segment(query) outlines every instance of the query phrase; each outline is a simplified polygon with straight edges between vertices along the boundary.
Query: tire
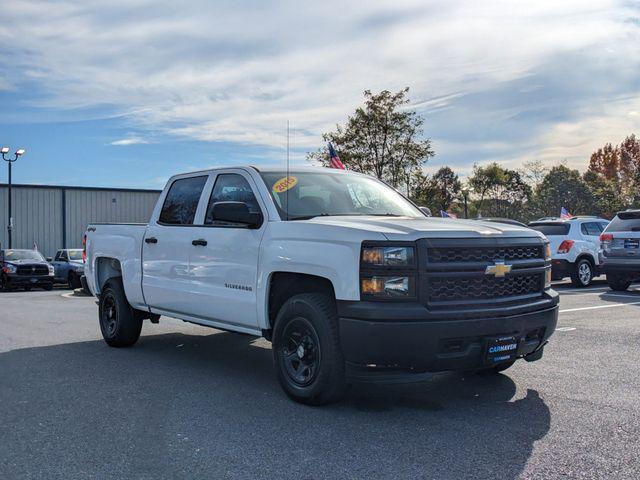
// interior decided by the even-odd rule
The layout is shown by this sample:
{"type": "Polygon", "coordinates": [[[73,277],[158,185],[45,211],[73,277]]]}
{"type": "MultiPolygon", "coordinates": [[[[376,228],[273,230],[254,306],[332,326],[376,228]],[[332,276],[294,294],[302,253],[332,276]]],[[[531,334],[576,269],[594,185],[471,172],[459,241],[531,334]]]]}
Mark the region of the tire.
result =
{"type": "Polygon", "coordinates": [[[53,288],[53,284],[51,283],[47,284],[46,284],[43,286],[44,290],[49,291],[51,291],[53,288]]]}
{"type": "Polygon", "coordinates": [[[78,275],[73,272],[69,272],[68,275],[68,279],[67,284],[68,282],[68,287],[72,289],[80,288],[81,284],[78,275]]]}
{"type": "Polygon", "coordinates": [[[477,372],[482,375],[492,375],[500,373],[506,370],[514,365],[515,361],[515,360],[507,362],[503,363],[502,363],[494,367],[492,367],[481,370],[477,372]]]}
{"type": "Polygon", "coordinates": [[[575,266],[571,275],[571,279],[573,286],[580,288],[584,288],[590,285],[594,276],[594,266],[590,260],[584,258],[579,260],[575,266]]]}
{"type": "Polygon", "coordinates": [[[130,305],[127,300],[122,283],[121,278],[108,280],[100,294],[99,307],[99,320],[101,332],[104,339],[107,344],[112,347],[127,347],[136,343],[140,335],[142,324],[142,319],[130,305]]]}
{"type": "Polygon", "coordinates": [[[612,290],[617,291],[625,291],[628,289],[632,282],[628,277],[622,275],[616,274],[607,274],[607,281],[608,285],[612,290]]]}
{"type": "Polygon", "coordinates": [[[5,292],[10,292],[12,289],[9,282],[4,275],[0,273],[0,291],[5,292]]]}
{"type": "Polygon", "coordinates": [[[296,402],[311,405],[323,405],[341,400],[346,392],[345,364],[338,336],[338,323],[334,300],[326,294],[300,294],[294,296],[284,303],[277,316],[273,336],[273,352],[278,380],[287,395],[296,402]]]}

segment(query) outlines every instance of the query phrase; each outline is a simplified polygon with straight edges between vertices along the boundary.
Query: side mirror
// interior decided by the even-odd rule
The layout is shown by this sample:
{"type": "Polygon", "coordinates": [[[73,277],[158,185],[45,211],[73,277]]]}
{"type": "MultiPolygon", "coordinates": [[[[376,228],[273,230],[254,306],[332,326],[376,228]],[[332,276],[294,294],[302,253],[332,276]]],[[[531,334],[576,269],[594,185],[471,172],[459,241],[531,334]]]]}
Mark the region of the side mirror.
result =
{"type": "Polygon", "coordinates": [[[50,263],[53,260],[52,257],[46,257],[46,261],[50,263]]]}
{"type": "Polygon", "coordinates": [[[428,207],[427,207],[422,206],[418,207],[422,212],[424,214],[428,217],[430,217],[432,216],[432,212],[431,211],[428,207]]]}
{"type": "Polygon", "coordinates": [[[263,221],[263,215],[259,212],[251,212],[247,204],[243,202],[231,201],[224,201],[213,204],[212,219],[214,221],[243,224],[251,228],[259,228],[263,221]]]}

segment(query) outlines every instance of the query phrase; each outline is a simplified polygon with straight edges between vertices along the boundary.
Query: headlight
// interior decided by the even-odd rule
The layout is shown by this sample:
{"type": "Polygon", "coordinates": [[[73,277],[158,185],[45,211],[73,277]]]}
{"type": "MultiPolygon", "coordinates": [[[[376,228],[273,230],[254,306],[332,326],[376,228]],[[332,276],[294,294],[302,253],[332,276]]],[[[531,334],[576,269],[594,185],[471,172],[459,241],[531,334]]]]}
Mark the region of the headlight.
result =
{"type": "Polygon", "coordinates": [[[545,272],[545,289],[546,289],[551,287],[551,283],[552,275],[551,268],[547,268],[545,272]]]}
{"type": "Polygon", "coordinates": [[[9,264],[7,264],[3,269],[4,272],[7,273],[16,273],[17,269],[16,266],[9,264]]]}
{"type": "Polygon", "coordinates": [[[52,265],[48,265],[49,274],[51,275],[54,274],[54,267],[52,265]]]}
{"type": "Polygon", "coordinates": [[[397,246],[369,246],[362,249],[361,259],[363,266],[377,266],[400,267],[413,265],[415,256],[413,247],[397,246]]]}
{"type": "Polygon", "coordinates": [[[380,298],[398,299],[414,297],[415,291],[414,278],[406,276],[373,276],[369,277],[365,277],[361,279],[361,292],[364,297],[368,296],[380,298]]]}
{"type": "Polygon", "coordinates": [[[550,244],[549,242],[548,242],[544,244],[545,258],[546,261],[550,261],[552,257],[552,254],[550,244]]]}

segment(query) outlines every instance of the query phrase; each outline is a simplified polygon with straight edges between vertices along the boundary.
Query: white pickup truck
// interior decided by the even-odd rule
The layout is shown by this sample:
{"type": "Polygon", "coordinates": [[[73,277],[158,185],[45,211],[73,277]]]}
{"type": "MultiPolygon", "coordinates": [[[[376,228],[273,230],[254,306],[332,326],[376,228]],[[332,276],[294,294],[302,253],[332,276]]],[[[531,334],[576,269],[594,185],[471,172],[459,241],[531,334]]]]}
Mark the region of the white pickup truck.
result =
{"type": "Polygon", "coordinates": [[[449,219],[427,218],[418,208],[386,184],[363,174],[320,168],[273,169],[234,167],[177,175],[169,180],[147,225],[90,224],[85,235],[86,277],[90,290],[99,298],[99,323],[105,342],[114,347],[131,346],[138,340],[144,318],[156,324],[161,314],[206,326],[263,337],[272,342],[276,373],[284,391],[293,399],[311,405],[339,400],[352,381],[400,382],[425,379],[435,372],[469,370],[499,372],[511,366],[516,359],[538,360],[557,323],[558,295],[550,287],[550,249],[542,234],[522,227],[449,219]]]}

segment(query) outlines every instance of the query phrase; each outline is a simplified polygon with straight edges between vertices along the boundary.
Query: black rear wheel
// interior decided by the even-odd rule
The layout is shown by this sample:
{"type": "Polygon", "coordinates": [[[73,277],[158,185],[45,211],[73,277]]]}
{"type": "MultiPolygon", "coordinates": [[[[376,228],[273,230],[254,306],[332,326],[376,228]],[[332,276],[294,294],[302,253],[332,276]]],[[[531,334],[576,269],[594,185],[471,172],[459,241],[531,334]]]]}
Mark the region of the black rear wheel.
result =
{"type": "Polygon", "coordinates": [[[68,275],[68,286],[73,289],[80,288],[81,285],[80,280],[78,276],[75,272],[71,271],[68,275]]]}
{"type": "Polygon", "coordinates": [[[615,291],[626,291],[632,283],[629,277],[623,275],[617,274],[607,274],[607,282],[610,288],[615,291]]]}
{"type": "Polygon", "coordinates": [[[577,262],[571,275],[572,284],[577,287],[583,288],[589,286],[592,282],[594,274],[594,268],[592,263],[588,259],[584,258],[577,262]]]}
{"type": "Polygon", "coordinates": [[[311,405],[321,405],[340,400],[344,395],[347,386],[345,378],[345,365],[338,338],[337,320],[334,301],[329,296],[321,294],[299,294],[286,301],[279,312],[276,320],[273,338],[273,353],[279,382],[289,397],[298,402],[311,405]]]}
{"type": "Polygon", "coordinates": [[[105,285],[100,295],[99,308],[99,319],[101,331],[104,339],[107,344],[113,347],[127,347],[136,343],[140,335],[142,324],[142,319],[130,305],[127,300],[121,280],[119,278],[109,280],[105,285]]]}

